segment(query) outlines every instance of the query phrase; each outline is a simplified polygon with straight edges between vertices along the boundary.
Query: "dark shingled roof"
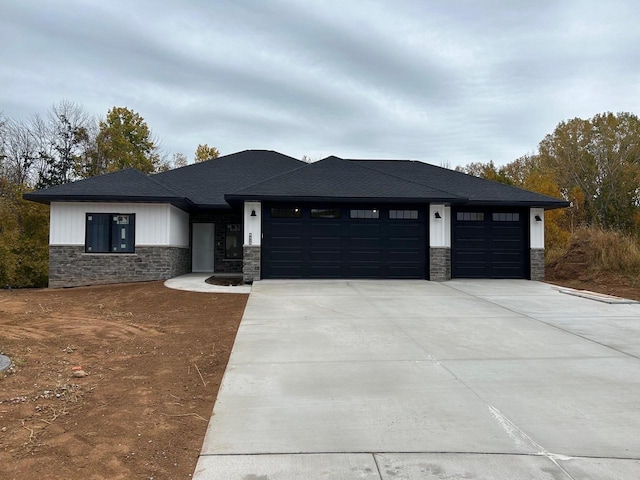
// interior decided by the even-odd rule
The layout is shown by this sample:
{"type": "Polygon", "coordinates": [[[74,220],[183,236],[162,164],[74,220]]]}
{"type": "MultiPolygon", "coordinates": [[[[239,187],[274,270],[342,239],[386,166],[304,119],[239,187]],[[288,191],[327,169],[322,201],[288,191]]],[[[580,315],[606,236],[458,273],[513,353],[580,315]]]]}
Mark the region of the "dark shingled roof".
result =
{"type": "Polygon", "coordinates": [[[261,150],[246,150],[207,161],[153,175],[154,179],[176,191],[188,198],[195,204],[199,206],[222,208],[229,208],[224,195],[306,165],[306,163],[291,157],[273,151],[261,150]]]}
{"type": "Polygon", "coordinates": [[[556,208],[569,206],[565,201],[417,161],[393,160],[347,160],[332,156],[317,162],[308,164],[277,152],[262,150],[249,150],[153,175],[146,175],[133,168],[25,194],[23,198],[43,203],[60,201],[168,202],[186,210],[197,208],[230,208],[229,202],[245,200],[294,200],[298,201],[391,202],[420,203],[438,202],[451,204],[504,205],[556,208]]]}
{"type": "Polygon", "coordinates": [[[184,206],[188,202],[186,198],[178,194],[170,188],[157,182],[140,171],[131,168],[99,176],[93,177],[24,194],[25,199],[47,204],[53,201],[131,201],[166,202],[173,203],[179,206],[184,206]]]}
{"type": "Polygon", "coordinates": [[[402,160],[362,160],[356,159],[350,161],[358,165],[365,166],[398,177],[427,185],[434,185],[445,190],[449,193],[467,198],[469,204],[480,205],[513,205],[552,208],[560,208],[569,206],[569,202],[552,197],[497,182],[476,177],[470,175],[418,161],[402,160]]]}
{"type": "Polygon", "coordinates": [[[457,202],[465,199],[430,186],[397,177],[345,160],[332,156],[293,171],[236,191],[225,196],[228,201],[253,199],[292,200],[303,200],[370,201],[415,202],[426,203],[430,201],[457,202]]]}

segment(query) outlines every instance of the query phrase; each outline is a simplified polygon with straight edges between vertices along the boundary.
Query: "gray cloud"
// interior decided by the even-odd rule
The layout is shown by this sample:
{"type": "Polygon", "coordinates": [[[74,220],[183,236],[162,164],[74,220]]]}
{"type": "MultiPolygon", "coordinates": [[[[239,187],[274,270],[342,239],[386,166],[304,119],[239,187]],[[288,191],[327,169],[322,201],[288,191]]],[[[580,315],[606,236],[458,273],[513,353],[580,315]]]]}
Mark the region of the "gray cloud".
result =
{"type": "Polygon", "coordinates": [[[216,145],[224,154],[252,147],[275,149],[291,155],[410,158],[454,165],[477,161],[507,162],[529,152],[563,119],[609,111],[638,111],[640,106],[639,15],[634,0],[602,2],[588,1],[462,1],[428,0],[312,2],[300,0],[258,0],[95,2],[77,0],[2,2],[0,8],[0,109],[6,116],[22,117],[45,112],[51,104],[65,98],[81,104],[93,115],[102,116],[114,105],[130,107],[142,115],[161,140],[165,152],[192,155],[198,142],[216,145]]]}

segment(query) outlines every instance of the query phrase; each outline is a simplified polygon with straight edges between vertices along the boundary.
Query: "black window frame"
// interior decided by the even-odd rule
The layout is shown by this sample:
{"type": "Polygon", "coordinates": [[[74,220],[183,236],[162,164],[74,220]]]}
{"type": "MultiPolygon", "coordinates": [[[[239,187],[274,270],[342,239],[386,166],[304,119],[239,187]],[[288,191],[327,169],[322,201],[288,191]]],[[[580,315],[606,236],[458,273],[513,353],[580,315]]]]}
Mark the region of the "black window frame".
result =
{"type": "Polygon", "coordinates": [[[87,212],[85,215],[85,253],[90,254],[135,254],[135,245],[136,213],[116,213],[94,212],[87,212]],[[90,233],[90,222],[94,222],[93,217],[101,218],[103,220],[102,224],[103,228],[106,227],[106,231],[98,232],[102,235],[106,235],[106,240],[104,236],[99,243],[106,244],[106,248],[96,250],[92,247],[99,242],[93,241],[91,246],[90,241],[96,235],[95,231],[90,233]],[[119,220],[123,217],[127,217],[127,229],[126,248],[117,247],[118,242],[122,246],[121,239],[115,240],[115,232],[118,225],[124,225],[119,220]],[[115,251],[113,245],[116,244],[115,251]]]}

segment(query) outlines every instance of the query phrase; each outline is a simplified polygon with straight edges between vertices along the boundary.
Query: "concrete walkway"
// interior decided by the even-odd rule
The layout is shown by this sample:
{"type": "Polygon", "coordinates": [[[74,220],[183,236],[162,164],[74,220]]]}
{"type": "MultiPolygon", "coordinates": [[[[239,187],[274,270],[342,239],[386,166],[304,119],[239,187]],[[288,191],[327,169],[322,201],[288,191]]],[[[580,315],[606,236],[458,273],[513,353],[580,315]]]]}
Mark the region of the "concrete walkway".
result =
{"type": "Polygon", "coordinates": [[[527,281],[333,281],[263,281],[254,283],[194,475],[195,480],[460,479],[638,480],[640,471],[640,304],[608,304],[561,293],[551,285],[527,281]]]}
{"type": "Polygon", "coordinates": [[[220,285],[214,285],[206,283],[206,280],[214,274],[210,273],[190,273],[166,280],[164,284],[166,287],[178,290],[211,293],[230,293],[247,294],[251,292],[251,286],[249,285],[228,286],[220,285]]]}

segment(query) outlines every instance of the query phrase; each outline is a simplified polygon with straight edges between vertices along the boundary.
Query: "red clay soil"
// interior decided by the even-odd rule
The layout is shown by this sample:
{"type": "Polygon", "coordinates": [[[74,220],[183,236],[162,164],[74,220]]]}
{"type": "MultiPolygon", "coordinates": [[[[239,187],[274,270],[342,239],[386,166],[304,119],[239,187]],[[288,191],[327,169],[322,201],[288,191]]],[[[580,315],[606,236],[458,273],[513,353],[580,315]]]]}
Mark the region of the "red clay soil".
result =
{"type": "Polygon", "coordinates": [[[216,396],[248,295],[185,292],[167,289],[159,281],[153,283],[43,290],[0,291],[0,352],[13,360],[15,367],[0,374],[0,480],[45,478],[50,479],[189,479],[193,473],[216,396]],[[88,376],[74,377],[74,367],[81,367],[88,376]]]}

